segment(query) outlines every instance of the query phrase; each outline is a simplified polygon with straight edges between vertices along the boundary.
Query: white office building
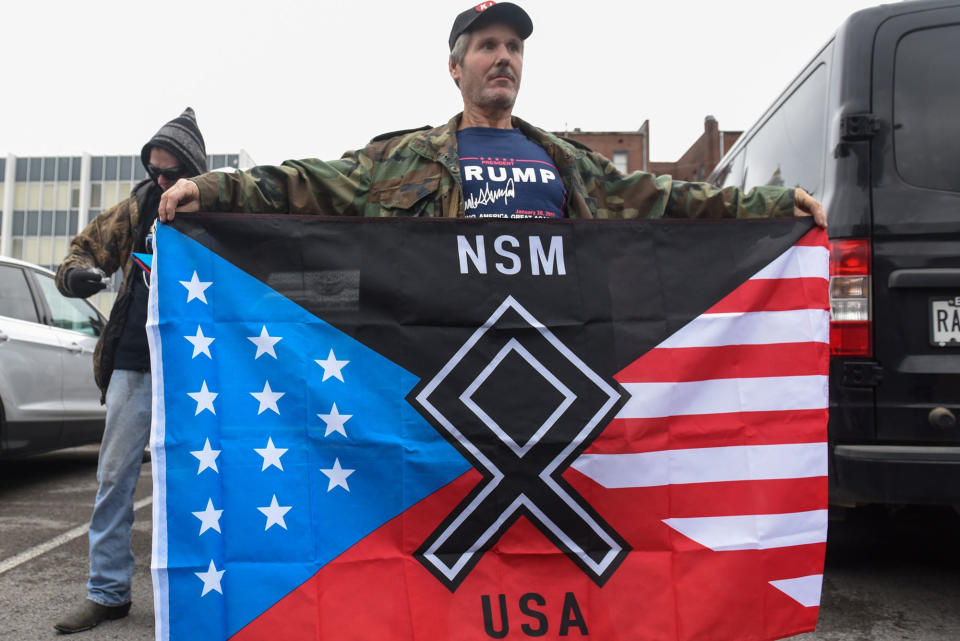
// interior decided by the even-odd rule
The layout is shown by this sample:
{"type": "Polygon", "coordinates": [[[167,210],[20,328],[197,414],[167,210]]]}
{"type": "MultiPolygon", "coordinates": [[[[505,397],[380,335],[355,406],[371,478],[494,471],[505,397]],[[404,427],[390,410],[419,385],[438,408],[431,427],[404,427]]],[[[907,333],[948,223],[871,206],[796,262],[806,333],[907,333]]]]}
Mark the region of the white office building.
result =
{"type": "MultiPolygon", "coordinates": [[[[138,155],[83,156],[37,157],[7,156],[0,159],[0,255],[21,259],[55,270],[67,253],[70,240],[98,214],[128,197],[133,187],[147,175],[138,155]]],[[[236,154],[216,154],[207,156],[207,166],[212,169],[227,169],[248,168],[254,164],[247,153],[242,150],[236,154]]],[[[120,280],[115,278],[112,287],[90,300],[107,313],[120,280]]]]}

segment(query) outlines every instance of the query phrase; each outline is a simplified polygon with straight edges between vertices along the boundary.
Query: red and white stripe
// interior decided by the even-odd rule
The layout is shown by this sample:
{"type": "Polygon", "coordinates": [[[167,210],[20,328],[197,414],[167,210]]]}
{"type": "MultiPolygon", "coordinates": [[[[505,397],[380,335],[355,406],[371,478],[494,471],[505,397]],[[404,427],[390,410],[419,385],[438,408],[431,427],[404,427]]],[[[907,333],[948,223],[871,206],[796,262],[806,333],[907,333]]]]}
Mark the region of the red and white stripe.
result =
{"type": "Polygon", "coordinates": [[[658,521],[680,535],[681,547],[693,542],[720,554],[748,550],[789,550],[788,554],[808,556],[794,568],[820,567],[821,573],[763,577],[771,589],[779,590],[806,608],[819,605],[823,549],[827,528],[826,495],[827,455],[826,430],[829,350],[828,251],[826,233],[816,229],[734,291],[616,376],[631,397],[613,422],[572,467],[605,488],[617,491],[670,486],[669,514],[658,521]]]}

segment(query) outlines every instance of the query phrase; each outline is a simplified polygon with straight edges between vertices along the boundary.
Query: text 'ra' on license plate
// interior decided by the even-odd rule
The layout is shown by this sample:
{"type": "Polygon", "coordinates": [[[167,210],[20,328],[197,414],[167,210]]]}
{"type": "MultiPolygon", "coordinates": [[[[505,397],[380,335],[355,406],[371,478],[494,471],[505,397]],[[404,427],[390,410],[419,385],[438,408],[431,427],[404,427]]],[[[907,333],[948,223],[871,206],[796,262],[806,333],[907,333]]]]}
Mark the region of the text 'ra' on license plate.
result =
{"type": "Polygon", "coordinates": [[[960,346],[960,296],[946,299],[931,299],[931,344],[935,346],[960,346]]]}

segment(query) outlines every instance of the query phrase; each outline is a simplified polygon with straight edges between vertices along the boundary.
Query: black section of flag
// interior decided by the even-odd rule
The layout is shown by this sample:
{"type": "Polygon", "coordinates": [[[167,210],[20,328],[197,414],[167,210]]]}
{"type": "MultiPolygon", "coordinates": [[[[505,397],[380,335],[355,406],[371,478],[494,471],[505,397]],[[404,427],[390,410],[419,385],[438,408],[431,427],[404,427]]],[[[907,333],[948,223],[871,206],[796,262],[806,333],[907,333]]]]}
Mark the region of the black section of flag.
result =
{"type": "Polygon", "coordinates": [[[661,342],[759,270],[813,226],[809,218],[741,220],[530,221],[419,219],[368,219],[278,215],[193,214],[177,217],[175,227],[321,318],[424,379],[431,377],[482,321],[490,316],[506,295],[513,295],[595,370],[609,376],[661,342]],[[567,276],[531,274],[528,250],[530,238],[546,239],[561,236],[567,276]],[[485,238],[488,274],[460,273],[457,236],[485,238]],[[495,264],[511,262],[494,251],[497,237],[515,237],[522,269],[514,276],[498,272],[495,264]],[[213,224],[215,236],[206,229],[213,224]]]}

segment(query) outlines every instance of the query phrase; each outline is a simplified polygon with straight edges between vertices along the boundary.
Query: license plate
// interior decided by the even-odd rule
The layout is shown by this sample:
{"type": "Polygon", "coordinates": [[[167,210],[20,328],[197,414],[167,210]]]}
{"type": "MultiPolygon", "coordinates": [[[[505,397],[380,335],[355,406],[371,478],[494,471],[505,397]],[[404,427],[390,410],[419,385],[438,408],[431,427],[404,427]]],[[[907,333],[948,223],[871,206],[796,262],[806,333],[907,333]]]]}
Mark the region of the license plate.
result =
{"type": "Polygon", "coordinates": [[[931,299],[931,340],[931,344],[935,346],[960,346],[960,297],[945,299],[931,299]]]}

